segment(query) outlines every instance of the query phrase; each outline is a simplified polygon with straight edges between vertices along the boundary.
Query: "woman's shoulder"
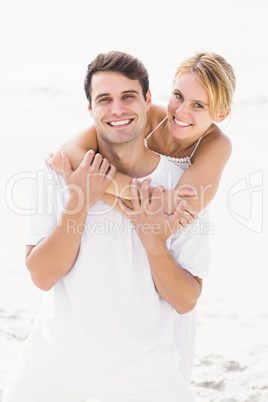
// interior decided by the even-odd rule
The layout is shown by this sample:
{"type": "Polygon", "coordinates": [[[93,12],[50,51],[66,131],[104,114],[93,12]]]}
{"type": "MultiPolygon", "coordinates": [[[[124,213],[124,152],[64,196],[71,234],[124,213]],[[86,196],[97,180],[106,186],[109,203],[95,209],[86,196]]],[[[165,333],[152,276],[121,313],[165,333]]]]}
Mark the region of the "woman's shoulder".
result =
{"type": "Polygon", "coordinates": [[[204,135],[200,144],[200,146],[202,142],[207,145],[210,144],[221,146],[228,148],[231,146],[231,141],[229,137],[215,124],[213,122],[211,129],[208,133],[204,135]]]}
{"type": "Polygon", "coordinates": [[[147,113],[147,122],[145,130],[145,137],[152,132],[155,128],[166,116],[166,109],[164,106],[155,104],[152,104],[148,112],[147,113]]]}
{"type": "Polygon", "coordinates": [[[223,132],[216,124],[213,124],[210,131],[202,137],[199,145],[196,150],[194,157],[196,158],[200,155],[206,153],[206,154],[210,152],[214,154],[219,152],[223,156],[225,153],[226,157],[230,156],[232,150],[232,146],[230,138],[225,134],[223,132]]]}

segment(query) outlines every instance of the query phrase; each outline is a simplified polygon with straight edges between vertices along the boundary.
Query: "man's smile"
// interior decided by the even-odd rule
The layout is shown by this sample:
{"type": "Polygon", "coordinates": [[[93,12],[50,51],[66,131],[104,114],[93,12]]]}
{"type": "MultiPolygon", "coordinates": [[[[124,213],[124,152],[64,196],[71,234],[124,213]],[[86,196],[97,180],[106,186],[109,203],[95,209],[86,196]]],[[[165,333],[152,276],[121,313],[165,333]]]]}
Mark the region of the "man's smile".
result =
{"type": "Polygon", "coordinates": [[[135,119],[127,119],[123,120],[115,120],[107,122],[108,125],[114,127],[123,126],[127,126],[131,124],[131,122],[135,119]]]}

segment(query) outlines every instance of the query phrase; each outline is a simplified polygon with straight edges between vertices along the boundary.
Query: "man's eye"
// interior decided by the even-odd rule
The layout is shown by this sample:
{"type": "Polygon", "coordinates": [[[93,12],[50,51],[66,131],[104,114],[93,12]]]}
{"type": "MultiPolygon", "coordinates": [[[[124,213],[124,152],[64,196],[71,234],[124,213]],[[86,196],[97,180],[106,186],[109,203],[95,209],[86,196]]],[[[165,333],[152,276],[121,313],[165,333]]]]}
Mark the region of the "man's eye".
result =
{"type": "Polygon", "coordinates": [[[124,98],[127,99],[132,99],[135,97],[132,95],[125,95],[124,98]]]}
{"type": "Polygon", "coordinates": [[[107,102],[111,99],[109,98],[103,98],[99,100],[101,101],[99,102],[107,102]]]}

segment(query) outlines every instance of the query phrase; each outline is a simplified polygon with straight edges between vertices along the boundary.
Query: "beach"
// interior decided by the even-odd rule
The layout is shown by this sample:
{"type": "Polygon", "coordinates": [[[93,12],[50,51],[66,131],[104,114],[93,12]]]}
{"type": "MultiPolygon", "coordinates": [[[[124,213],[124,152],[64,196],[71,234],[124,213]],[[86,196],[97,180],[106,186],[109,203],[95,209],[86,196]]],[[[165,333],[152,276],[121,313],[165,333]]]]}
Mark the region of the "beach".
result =
{"type": "MultiPolygon", "coordinates": [[[[204,282],[202,295],[198,303],[198,317],[195,364],[191,386],[197,402],[266,402],[268,398],[268,298],[267,294],[268,268],[266,255],[267,239],[267,164],[268,59],[260,42],[267,34],[265,18],[266,3],[258,0],[252,9],[249,2],[226,2],[227,9],[218,8],[222,15],[221,22],[216,22],[217,12],[211,8],[214,2],[206,0],[207,11],[192,0],[188,5],[166,1],[165,8],[155,7],[154,24],[150,23],[148,38],[136,26],[135,33],[120,35],[119,26],[115,27],[109,38],[98,33],[96,24],[90,27],[97,37],[93,44],[85,38],[85,10],[90,5],[82,1],[78,2],[80,23],[76,22],[77,31],[71,35],[68,29],[72,18],[79,17],[68,3],[60,34],[56,29],[61,10],[60,6],[55,6],[49,33],[45,35],[43,21],[38,28],[41,10],[35,22],[25,13],[25,31],[20,31],[19,11],[25,12],[20,3],[12,22],[21,35],[15,48],[15,34],[10,31],[9,40],[4,47],[5,58],[0,63],[1,78],[0,82],[1,132],[3,145],[1,149],[1,183],[4,190],[0,203],[2,214],[0,286],[0,402],[5,376],[14,365],[20,346],[29,333],[42,299],[42,292],[33,285],[24,263],[25,243],[28,218],[28,201],[32,175],[43,157],[89,125],[90,121],[83,89],[83,80],[87,64],[100,52],[113,49],[126,51],[142,59],[150,74],[154,103],[167,104],[173,77],[177,66],[186,57],[201,49],[212,50],[221,54],[233,65],[237,76],[237,89],[231,115],[220,127],[231,138],[233,146],[232,156],[224,171],[218,192],[210,207],[210,220],[212,224],[210,275],[204,282]],[[190,29],[186,21],[191,16],[191,25],[197,27],[189,36],[185,36],[175,53],[176,35],[182,35],[190,29]],[[35,29],[35,43],[30,43],[30,26],[35,29]],[[164,16],[165,20],[160,33],[156,28],[156,24],[164,16]],[[178,16],[185,16],[179,27],[174,25],[178,16]],[[209,17],[212,24],[204,26],[201,20],[209,17]],[[237,19],[243,4],[243,19],[237,19]],[[218,37],[210,34],[213,29],[218,30],[218,37]],[[147,51],[150,42],[152,51],[147,51]]],[[[103,16],[102,27],[108,25],[108,14],[115,11],[107,2],[107,13],[103,16]]],[[[153,2],[148,2],[141,17],[145,27],[149,6],[153,7],[153,2]]],[[[137,2],[131,21],[139,17],[137,2]]],[[[100,5],[91,5],[97,16],[100,11],[100,5]]],[[[26,5],[32,6],[37,14],[35,3],[28,1],[26,5]]],[[[11,18],[12,10],[9,4],[6,14],[11,18]]],[[[41,9],[48,18],[49,2],[48,9],[41,9]]],[[[113,5],[118,6],[120,2],[113,1],[113,5]]]]}

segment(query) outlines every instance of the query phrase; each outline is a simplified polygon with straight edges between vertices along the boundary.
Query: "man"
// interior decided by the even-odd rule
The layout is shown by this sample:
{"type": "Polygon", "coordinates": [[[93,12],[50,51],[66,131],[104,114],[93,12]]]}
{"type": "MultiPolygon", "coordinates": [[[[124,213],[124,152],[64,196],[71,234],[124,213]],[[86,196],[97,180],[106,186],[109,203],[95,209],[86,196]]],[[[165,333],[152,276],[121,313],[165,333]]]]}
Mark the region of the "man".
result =
{"type": "MultiPolygon", "coordinates": [[[[73,172],[67,155],[63,153],[64,178],[48,168],[44,168],[46,211],[33,217],[29,233],[26,262],[34,283],[41,289],[48,291],[33,330],[23,347],[19,362],[5,390],[3,402],[22,402],[65,401],[80,402],[84,399],[96,396],[101,402],[116,401],[187,402],[193,400],[187,384],[178,372],[179,357],[172,340],[172,326],[174,309],[183,314],[193,309],[201,292],[202,281],[197,275],[206,269],[207,253],[207,240],[205,236],[177,233],[171,237],[178,227],[178,219],[184,212],[184,201],[169,217],[160,212],[160,195],[164,185],[176,186],[180,170],[165,159],[145,148],[142,135],[151,101],[147,72],[138,60],[124,53],[112,52],[105,55],[100,55],[89,65],[85,85],[90,110],[96,127],[100,155],[89,151],[78,169],[73,172]],[[141,189],[141,205],[137,198],[137,182],[133,180],[132,192],[133,212],[119,202],[119,206],[131,221],[117,211],[110,208],[100,199],[115,173],[115,167],[122,172],[143,181],[141,189]],[[155,187],[151,199],[148,194],[149,174],[155,187]]],[[[42,198],[35,187],[33,205],[42,198]]]]}

